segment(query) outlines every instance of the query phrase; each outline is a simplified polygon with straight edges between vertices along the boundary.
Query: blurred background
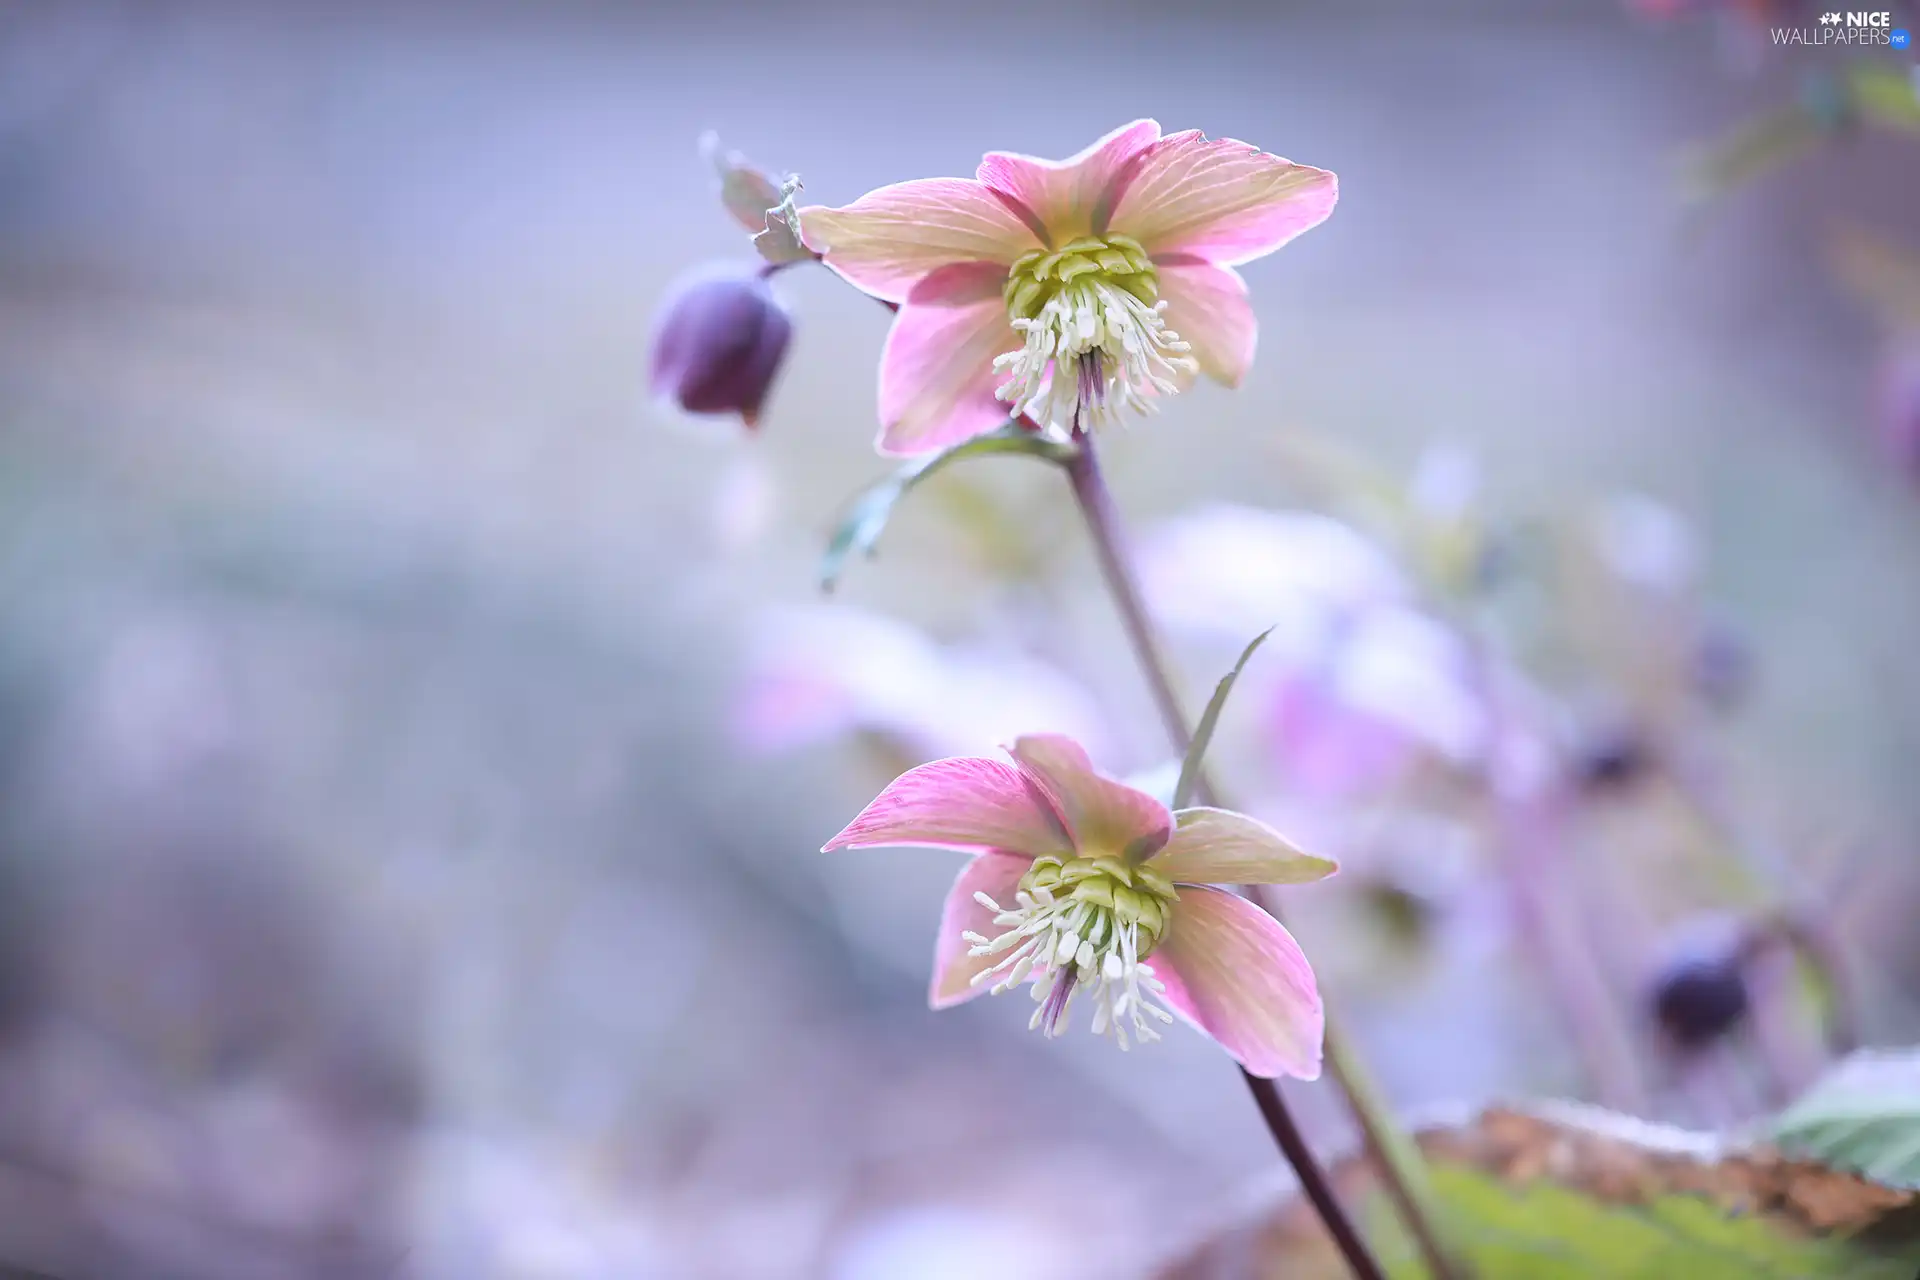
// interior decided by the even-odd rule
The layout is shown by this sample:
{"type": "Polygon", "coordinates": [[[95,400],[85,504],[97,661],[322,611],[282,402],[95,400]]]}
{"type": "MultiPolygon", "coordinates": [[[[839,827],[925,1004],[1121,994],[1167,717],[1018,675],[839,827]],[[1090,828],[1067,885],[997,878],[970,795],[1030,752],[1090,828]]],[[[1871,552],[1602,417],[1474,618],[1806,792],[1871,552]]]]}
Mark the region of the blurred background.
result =
{"type": "MultiPolygon", "coordinates": [[[[1577,1095],[1699,1126],[1735,1122],[1803,1084],[1835,1037],[1895,1043],[1916,1035],[1920,710],[1920,140],[1901,134],[1912,51],[1771,47],[1761,4],[1011,4],[350,4],[0,4],[0,1263],[55,1276],[933,1277],[1143,1275],[1278,1164],[1227,1059],[1188,1031],[1124,1058],[1094,1036],[1028,1037],[1024,1001],[925,1010],[932,928],[959,858],[930,850],[816,851],[899,768],[1038,728],[1072,731],[1116,774],[1156,769],[1169,757],[1059,477],[1020,459],[961,465],[916,492],[830,598],[818,591],[820,549],[853,495],[888,472],[870,448],[884,311],[814,266],[777,276],[796,339],[756,430],[660,406],[646,384],[657,313],[687,270],[755,259],[696,146],[707,128],[828,204],[905,177],[969,173],[987,148],[1062,156],[1137,115],[1240,139],[1340,174],[1343,200],[1328,224],[1247,270],[1264,333],[1244,389],[1203,388],[1102,442],[1192,707],[1255,630],[1281,620],[1216,743],[1233,798],[1345,861],[1340,878],[1288,892],[1289,916],[1389,1094],[1411,1111],[1505,1095],[1577,1095]]],[[[1351,1143],[1347,1113],[1326,1082],[1288,1089],[1325,1150],[1351,1143]]]]}

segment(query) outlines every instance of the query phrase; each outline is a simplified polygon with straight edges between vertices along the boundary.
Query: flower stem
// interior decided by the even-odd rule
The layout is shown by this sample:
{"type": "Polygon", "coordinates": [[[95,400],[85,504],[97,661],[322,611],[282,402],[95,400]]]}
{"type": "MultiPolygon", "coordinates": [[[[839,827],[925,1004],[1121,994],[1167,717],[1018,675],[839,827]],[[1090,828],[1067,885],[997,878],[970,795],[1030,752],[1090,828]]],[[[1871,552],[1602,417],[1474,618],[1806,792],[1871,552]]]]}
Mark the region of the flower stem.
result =
{"type": "MultiPolygon", "coordinates": [[[[1100,568],[1168,736],[1178,753],[1184,755],[1193,737],[1123,546],[1121,522],[1099,467],[1091,435],[1077,435],[1078,450],[1064,466],[1090,533],[1100,568]]],[[[1435,1280],[1454,1280],[1459,1271],[1442,1245],[1428,1199],[1421,1194],[1425,1183],[1415,1147],[1399,1135],[1367,1084],[1359,1061],[1330,1016],[1324,1036],[1328,1069],[1352,1106],[1373,1166],[1419,1246],[1435,1280]]],[[[1377,1277],[1382,1273],[1336,1199],[1328,1180],[1304,1142],[1273,1082],[1242,1073],[1277,1144],[1296,1171],[1304,1189],[1356,1276],[1377,1277]]],[[[1203,767],[1195,792],[1204,803],[1221,803],[1203,767]]],[[[1256,892],[1253,900],[1277,917],[1275,904],[1256,892]]]]}
{"type": "MultiPolygon", "coordinates": [[[[1838,907],[1838,886],[1847,880],[1848,858],[1841,857],[1838,875],[1830,868],[1825,875],[1826,886],[1816,888],[1796,911],[1782,907],[1757,922],[1743,946],[1752,950],[1772,940],[1786,944],[1819,982],[1821,1012],[1828,1053],[1841,1058],[1859,1046],[1859,998],[1852,989],[1837,939],[1825,921],[1838,907]]],[[[1737,808],[1726,792],[1724,778],[1702,757],[1675,749],[1666,753],[1668,782],[1704,829],[1723,846],[1741,858],[1754,874],[1774,886],[1791,881],[1791,858],[1741,821],[1737,808]]]]}
{"type": "Polygon", "coordinates": [[[1299,1175],[1303,1190],[1324,1222],[1353,1274],[1361,1280],[1385,1280],[1385,1274],[1370,1253],[1336,1198],[1331,1185],[1321,1170],[1286,1106],[1274,1081],[1252,1075],[1242,1067],[1242,1075],[1269,1129],[1283,1153],[1299,1175]]]}

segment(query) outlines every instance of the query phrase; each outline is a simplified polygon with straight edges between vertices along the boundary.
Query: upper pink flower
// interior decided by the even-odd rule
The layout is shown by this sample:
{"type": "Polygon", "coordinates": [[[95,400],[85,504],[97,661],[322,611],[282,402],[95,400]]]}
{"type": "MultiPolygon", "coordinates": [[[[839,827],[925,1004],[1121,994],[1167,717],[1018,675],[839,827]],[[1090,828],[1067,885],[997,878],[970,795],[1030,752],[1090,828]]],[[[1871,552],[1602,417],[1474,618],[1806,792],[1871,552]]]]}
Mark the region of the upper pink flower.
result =
{"type": "Polygon", "coordinates": [[[1145,411],[1150,397],[1179,390],[1198,372],[1237,386],[1253,358],[1257,325],[1235,266],[1268,254],[1327,218],[1337,199],[1336,177],[1230,139],[1208,140],[1197,130],[1162,137],[1157,121],[1143,120],[1121,127],[1065,162],[999,152],[986,154],[973,180],[937,177],[884,186],[846,207],[800,209],[802,239],[833,269],[860,288],[900,307],[879,370],[880,452],[905,456],[951,445],[1023,413],[1065,431],[1090,426],[1122,407],[1145,411]]]}
{"type": "Polygon", "coordinates": [[[1335,863],[1300,852],[1269,827],[1244,815],[1208,807],[1171,812],[1157,798],[1097,773],[1079,744],[1058,735],[1020,737],[1008,750],[1014,764],[983,758],[951,758],[912,769],[890,785],[824,848],[911,845],[957,848],[976,853],[949,893],[938,935],[929,1002],[937,1009],[1033,980],[1038,1007],[1031,1023],[1052,1035],[1064,1028],[1071,999],[1083,989],[1094,1003],[1093,1029],[1127,1044],[1126,1027],[1142,1042],[1159,1037],[1151,1020],[1172,1021],[1160,1001],[1215,1040],[1254,1075],[1318,1076],[1325,1019],[1312,970],[1293,937],[1266,912],[1216,884],[1293,884],[1332,874],[1335,863]]]}

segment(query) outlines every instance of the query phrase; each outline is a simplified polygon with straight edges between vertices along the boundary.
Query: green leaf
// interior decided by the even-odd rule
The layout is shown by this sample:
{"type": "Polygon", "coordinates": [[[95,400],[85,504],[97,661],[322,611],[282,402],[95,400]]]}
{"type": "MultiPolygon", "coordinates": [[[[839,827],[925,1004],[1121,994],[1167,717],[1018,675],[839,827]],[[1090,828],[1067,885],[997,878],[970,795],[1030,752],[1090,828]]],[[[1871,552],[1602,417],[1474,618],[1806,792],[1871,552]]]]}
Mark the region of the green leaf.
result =
{"type": "Polygon", "coordinates": [[[1018,454],[1060,463],[1072,456],[1074,446],[1051,440],[1011,423],[951,447],[913,459],[853,499],[828,542],[821,563],[821,588],[831,592],[844,574],[848,561],[856,554],[873,555],[879,539],[900,500],[917,485],[951,463],[966,458],[999,454],[1018,454]]]}
{"type": "Polygon", "coordinates": [[[737,151],[724,150],[717,135],[709,130],[700,140],[702,154],[713,166],[719,178],[721,201],[731,215],[751,234],[755,247],[768,262],[778,265],[806,260],[816,256],[799,240],[797,215],[792,205],[801,185],[795,175],[778,182],[737,151]]]}
{"type": "MultiPolygon", "coordinates": [[[[1790,1160],[1772,1150],[1646,1123],[1590,1108],[1550,1104],[1522,1109],[1493,1108],[1461,1123],[1424,1128],[1416,1137],[1426,1156],[1443,1227],[1477,1280],[1912,1280],[1920,1261],[1920,1237],[1910,1213],[1915,1198],[1813,1163],[1790,1160]]],[[[1231,1275],[1311,1280],[1342,1280],[1347,1274],[1310,1209],[1292,1193],[1272,1198],[1209,1233],[1159,1274],[1188,1280],[1231,1275]]],[[[1337,1162],[1331,1171],[1347,1202],[1357,1207],[1370,1245],[1394,1280],[1417,1280],[1427,1274],[1364,1157],[1337,1162]]]]}
{"type": "Polygon", "coordinates": [[[1693,167],[1694,193],[1697,200],[1715,197],[1803,156],[1824,141],[1841,136],[1861,123],[1897,133],[1920,137],[1920,94],[1910,73],[1896,64],[1865,60],[1841,77],[1823,74],[1809,78],[1798,99],[1755,116],[1695,160],[1693,167]]]}
{"type": "Polygon", "coordinates": [[[1785,1151],[1857,1174],[1880,1185],[1904,1191],[1920,1191],[1920,1051],[1858,1053],[1839,1065],[1771,1124],[1770,1135],[1785,1151]]]}
{"type": "Polygon", "coordinates": [[[1895,64],[1862,62],[1849,76],[1849,95],[1853,106],[1862,119],[1892,131],[1920,136],[1920,83],[1906,70],[1895,64]]]}
{"type": "Polygon", "coordinates": [[[1182,765],[1173,793],[1171,807],[1177,810],[1186,806],[1198,781],[1204,757],[1224,706],[1235,682],[1254,653],[1272,632],[1271,626],[1250,641],[1231,670],[1219,681],[1196,729],[1182,765]]]}
{"type": "Polygon", "coordinates": [[[1800,103],[1793,103],[1766,112],[1740,126],[1728,137],[1692,162],[1692,198],[1702,201],[1718,197],[1808,153],[1833,130],[1800,103]]]}

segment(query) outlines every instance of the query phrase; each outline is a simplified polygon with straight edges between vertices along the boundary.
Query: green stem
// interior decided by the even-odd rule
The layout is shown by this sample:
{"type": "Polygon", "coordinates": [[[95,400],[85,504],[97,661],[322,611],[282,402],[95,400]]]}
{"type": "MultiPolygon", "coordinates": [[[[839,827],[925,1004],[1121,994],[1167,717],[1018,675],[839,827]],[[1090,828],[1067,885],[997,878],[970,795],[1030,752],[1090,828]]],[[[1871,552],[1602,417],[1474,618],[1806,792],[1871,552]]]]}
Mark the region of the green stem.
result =
{"type": "MultiPolygon", "coordinates": [[[[1838,1058],[1852,1052],[1860,1043],[1857,994],[1853,992],[1838,942],[1823,920],[1836,907],[1834,888],[1844,877],[1830,875],[1828,887],[1814,893],[1796,912],[1780,908],[1757,922],[1743,946],[1749,949],[1770,939],[1785,943],[1817,980],[1820,1012],[1829,1054],[1838,1058]]],[[[1663,755],[1668,783],[1710,836],[1747,865],[1774,893],[1788,874],[1789,858],[1742,822],[1738,810],[1726,794],[1723,779],[1702,760],[1674,748],[1663,755]]]]}
{"type": "MultiPolygon", "coordinates": [[[[1329,1015],[1324,1037],[1328,1071],[1347,1098],[1361,1130],[1365,1148],[1382,1183],[1418,1245],[1435,1280],[1456,1280],[1462,1273],[1443,1243],[1419,1151],[1393,1122],[1339,1024],[1329,1015]]],[[[1177,752],[1184,757],[1193,737],[1124,548],[1121,521],[1101,472],[1090,435],[1081,434],[1077,453],[1065,464],[1068,476],[1090,533],[1100,568],[1166,731],[1177,752]]],[[[1378,1266],[1360,1243],[1309,1151],[1297,1158],[1275,1116],[1291,1131],[1293,1125],[1272,1082],[1246,1077],[1276,1139],[1301,1176],[1302,1184],[1357,1275],[1379,1275],[1378,1266]]],[[[1203,767],[1195,793],[1206,804],[1224,803],[1203,767]]],[[[1256,888],[1251,895],[1256,903],[1279,919],[1277,904],[1256,888]]]]}

